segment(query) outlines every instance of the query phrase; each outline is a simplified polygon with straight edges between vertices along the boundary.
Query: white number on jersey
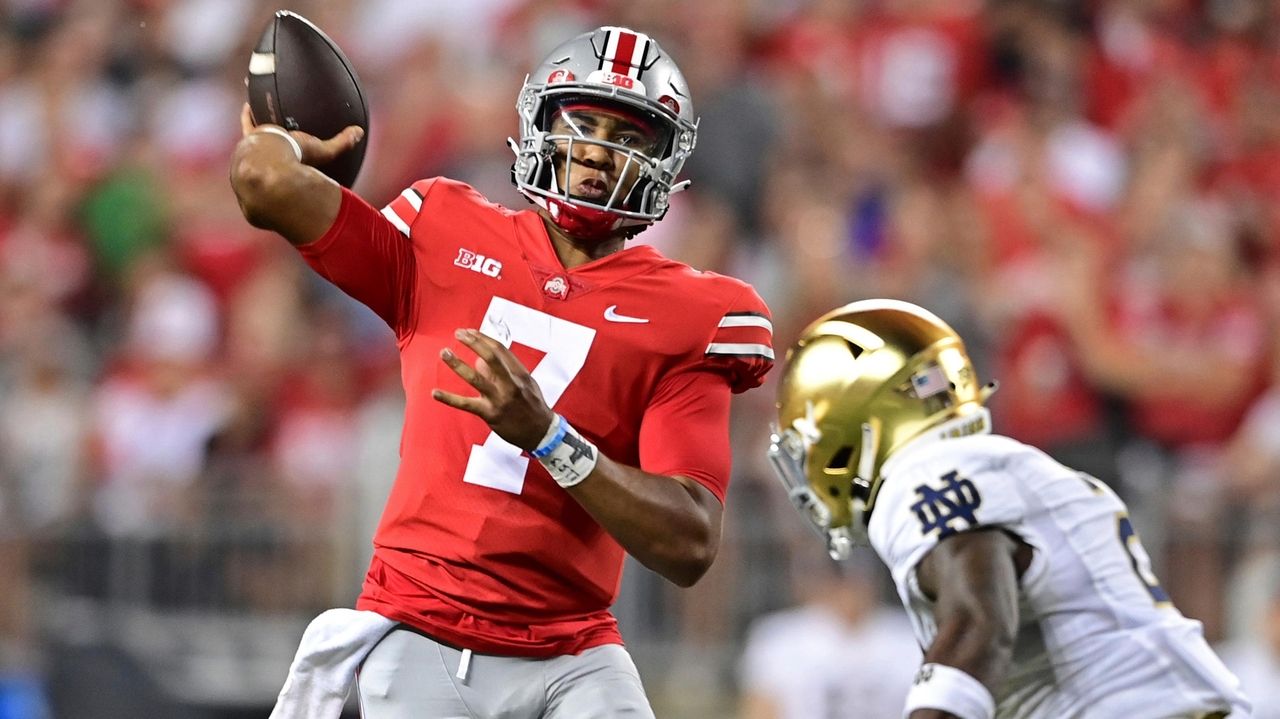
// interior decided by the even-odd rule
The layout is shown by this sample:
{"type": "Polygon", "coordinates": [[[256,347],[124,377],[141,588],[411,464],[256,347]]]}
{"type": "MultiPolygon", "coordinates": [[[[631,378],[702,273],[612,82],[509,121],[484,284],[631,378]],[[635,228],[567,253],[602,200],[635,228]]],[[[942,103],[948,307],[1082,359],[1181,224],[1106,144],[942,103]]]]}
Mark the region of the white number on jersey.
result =
{"type": "MultiPolygon", "coordinates": [[[[553,408],[584,364],[596,334],[596,330],[499,297],[493,297],[479,331],[509,347],[515,342],[546,353],[530,373],[540,388],[546,403],[553,408]]],[[[491,431],[483,443],[472,446],[463,481],[515,494],[521,494],[529,460],[519,448],[507,442],[491,431]]]]}

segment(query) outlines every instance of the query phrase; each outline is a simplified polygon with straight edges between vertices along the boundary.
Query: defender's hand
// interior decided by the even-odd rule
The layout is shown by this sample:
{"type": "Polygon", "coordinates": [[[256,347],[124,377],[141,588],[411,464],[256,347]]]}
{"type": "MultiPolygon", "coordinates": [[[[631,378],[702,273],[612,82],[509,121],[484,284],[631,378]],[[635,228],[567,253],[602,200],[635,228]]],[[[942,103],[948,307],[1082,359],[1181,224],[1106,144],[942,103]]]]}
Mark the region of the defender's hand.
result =
{"type": "MultiPolygon", "coordinates": [[[[289,135],[297,141],[302,151],[302,160],[305,164],[314,166],[326,164],[354,147],[362,140],[364,133],[363,128],[353,125],[347,127],[331,138],[323,140],[307,133],[299,131],[289,131],[289,135]]],[[[254,133],[256,128],[266,126],[266,124],[255,126],[249,103],[244,103],[241,114],[242,136],[246,137],[254,133]]]]}
{"type": "Polygon", "coordinates": [[[474,329],[460,329],[455,332],[455,337],[478,355],[474,366],[469,365],[447,348],[441,350],[440,357],[455,373],[480,392],[479,397],[466,397],[436,389],[432,392],[433,398],[445,404],[471,413],[483,419],[500,438],[527,451],[536,448],[553,421],[554,413],[547,405],[536,382],[527,370],[506,346],[474,329]]]}

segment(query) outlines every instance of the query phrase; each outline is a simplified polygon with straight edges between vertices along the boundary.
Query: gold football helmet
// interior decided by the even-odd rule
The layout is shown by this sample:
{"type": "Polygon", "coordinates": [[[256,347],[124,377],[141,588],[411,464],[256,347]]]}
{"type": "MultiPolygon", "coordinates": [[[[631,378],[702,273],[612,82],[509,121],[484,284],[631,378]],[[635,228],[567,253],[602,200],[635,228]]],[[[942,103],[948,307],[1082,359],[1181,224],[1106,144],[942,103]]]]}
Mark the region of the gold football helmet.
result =
{"type": "Polygon", "coordinates": [[[788,353],[778,395],[778,422],[768,456],[794,505],[826,539],[829,553],[834,558],[846,558],[854,545],[866,543],[866,523],[875,503],[885,461],[906,443],[933,430],[941,436],[960,436],[989,431],[990,419],[984,404],[996,385],[980,385],[961,338],[940,318],[916,305],[896,300],[877,299],[855,302],[829,312],[808,326],[788,353]]]}

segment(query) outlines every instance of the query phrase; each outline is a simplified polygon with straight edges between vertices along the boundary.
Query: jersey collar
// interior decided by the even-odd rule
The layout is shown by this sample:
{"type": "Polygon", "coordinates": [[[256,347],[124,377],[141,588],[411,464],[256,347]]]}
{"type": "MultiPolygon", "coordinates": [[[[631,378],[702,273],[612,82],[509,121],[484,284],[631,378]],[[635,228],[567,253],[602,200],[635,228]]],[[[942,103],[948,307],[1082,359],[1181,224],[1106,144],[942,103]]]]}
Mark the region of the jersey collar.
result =
{"type": "Polygon", "coordinates": [[[539,264],[566,274],[578,276],[600,273],[610,277],[619,274],[625,275],[648,269],[666,259],[651,245],[633,244],[611,254],[595,259],[573,268],[563,268],[541,216],[534,210],[526,210],[517,214],[526,253],[539,264]]]}
{"type": "Polygon", "coordinates": [[[989,408],[980,407],[976,410],[946,421],[933,427],[904,444],[890,455],[883,464],[880,473],[881,478],[888,476],[893,468],[900,463],[900,459],[923,448],[930,447],[940,442],[969,436],[990,434],[992,430],[992,422],[989,408]]]}

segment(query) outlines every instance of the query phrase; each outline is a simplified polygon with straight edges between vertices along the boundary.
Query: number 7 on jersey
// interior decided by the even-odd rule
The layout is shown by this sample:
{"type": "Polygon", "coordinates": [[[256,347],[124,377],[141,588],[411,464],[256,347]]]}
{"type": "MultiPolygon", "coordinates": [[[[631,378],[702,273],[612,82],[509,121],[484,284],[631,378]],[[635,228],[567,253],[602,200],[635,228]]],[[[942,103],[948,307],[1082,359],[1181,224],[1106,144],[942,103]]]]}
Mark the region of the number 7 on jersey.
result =
{"type": "MultiPolygon", "coordinates": [[[[538,385],[548,406],[553,408],[584,364],[596,334],[596,330],[499,297],[493,297],[480,327],[481,333],[498,341],[508,348],[515,342],[546,353],[541,361],[529,372],[538,385]]],[[[463,478],[464,482],[516,494],[521,494],[529,460],[519,448],[507,442],[491,431],[482,444],[473,445],[463,478]]]]}

